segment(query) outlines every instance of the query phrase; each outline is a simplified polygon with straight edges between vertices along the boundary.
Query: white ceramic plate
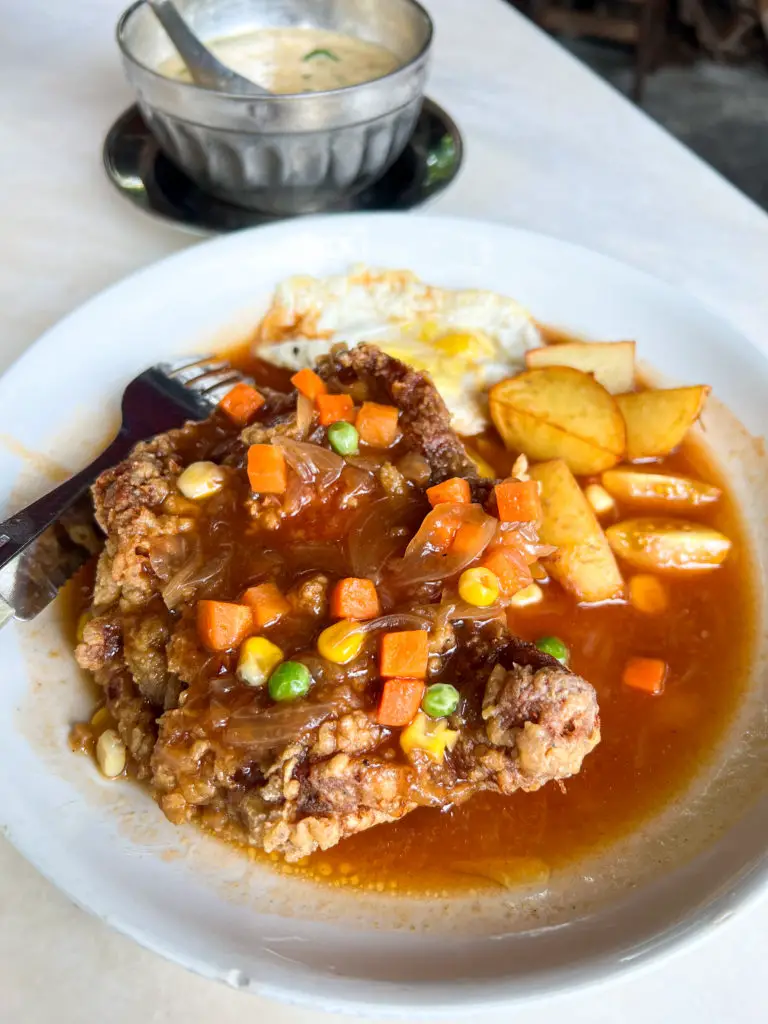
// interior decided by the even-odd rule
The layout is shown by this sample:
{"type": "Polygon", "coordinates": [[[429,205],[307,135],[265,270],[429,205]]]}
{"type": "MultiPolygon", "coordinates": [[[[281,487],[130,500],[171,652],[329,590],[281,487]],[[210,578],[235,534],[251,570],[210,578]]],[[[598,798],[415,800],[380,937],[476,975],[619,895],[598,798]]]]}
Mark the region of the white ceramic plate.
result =
{"type": "MultiPolygon", "coordinates": [[[[201,973],[243,988],[315,1006],[407,1015],[507,1003],[614,974],[675,945],[731,912],[765,878],[766,752],[764,637],[759,638],[753,682],[741,715],[709,770],[682,800],[609,854],[554,877],[547,891],[453,900],[401,900],[327,890],[275,875],[192,831],[172,827],[142,789],[101,781],[91,763],[67,750],[67,728],[91,703],[64,641],[56,607],[34,624],[0,633],[0,821],[10,840],[50,879],[84,907],[143,944],[201,973]]],[[[356,215],[293,221],[208,242],[158,264],[103,293],[48,332],[0,381],[0,478],[9,509],[49,488],[49,459],[75,469],[96,452],[116,419],[121,388],[137,371],[161,358],[232,342],[248,334],[276,282],[294,273],[330,274],[357,262],[412,269],[433,284],[490,288],[521,300],[541,320],[597,339],[637,338],[640,357],[674,381],[713,383],[716,394],[754,435],[768,434],[768,364],[765,355],[708,312],[675,290],[598,255],[550,239],[489,224],[395,215],[356,215]]],[[[763,450],[718,402],[712,402],[705,423],[711,442],[745,503],[756,554],[763,563],[768,537],[763,450]]]]}

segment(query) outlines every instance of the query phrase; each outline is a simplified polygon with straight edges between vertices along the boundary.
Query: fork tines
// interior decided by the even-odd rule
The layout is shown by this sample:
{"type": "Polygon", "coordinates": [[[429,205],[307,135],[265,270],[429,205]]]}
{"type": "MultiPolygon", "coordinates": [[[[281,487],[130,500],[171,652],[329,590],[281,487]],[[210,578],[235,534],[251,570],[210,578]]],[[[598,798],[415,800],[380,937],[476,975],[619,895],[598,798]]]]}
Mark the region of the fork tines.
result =
{"type": "Polygon", "coordinates": [[[178,381],[191,390],[203,395],[214,404],[233,387],[247,378],[225,361],[206,355],[192,360],[188,358],[174,362],[160,364],[159,368],[169,377],[178,381]]]}

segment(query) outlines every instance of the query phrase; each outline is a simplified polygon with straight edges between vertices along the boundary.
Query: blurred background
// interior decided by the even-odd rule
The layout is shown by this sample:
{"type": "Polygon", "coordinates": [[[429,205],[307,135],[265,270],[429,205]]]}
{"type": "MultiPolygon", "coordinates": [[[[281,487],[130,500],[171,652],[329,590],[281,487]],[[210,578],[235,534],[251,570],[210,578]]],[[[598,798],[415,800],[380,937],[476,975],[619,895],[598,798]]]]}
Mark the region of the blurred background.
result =
{"type": "Polygon", "coordinates": [[[592,69],[639,104],[648,113],[761,206],[768,210],[768,0],[508,0],[592,69]]]}

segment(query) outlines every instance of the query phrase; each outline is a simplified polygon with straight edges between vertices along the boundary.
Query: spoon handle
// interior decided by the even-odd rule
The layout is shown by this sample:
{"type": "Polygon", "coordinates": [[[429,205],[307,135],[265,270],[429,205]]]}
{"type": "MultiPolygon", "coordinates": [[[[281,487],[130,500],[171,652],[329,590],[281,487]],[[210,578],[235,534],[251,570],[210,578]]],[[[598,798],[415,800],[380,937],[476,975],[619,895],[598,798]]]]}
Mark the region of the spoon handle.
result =
{"type": "Polygon", "coordinates": [[[233,71],[220,62],[205,46],[191,29],[176,7],[172,0],[147,0],[150,6],[182,58],[195,84],[207,89],[245,94],[268,94],[266,90],[233,71]]]}

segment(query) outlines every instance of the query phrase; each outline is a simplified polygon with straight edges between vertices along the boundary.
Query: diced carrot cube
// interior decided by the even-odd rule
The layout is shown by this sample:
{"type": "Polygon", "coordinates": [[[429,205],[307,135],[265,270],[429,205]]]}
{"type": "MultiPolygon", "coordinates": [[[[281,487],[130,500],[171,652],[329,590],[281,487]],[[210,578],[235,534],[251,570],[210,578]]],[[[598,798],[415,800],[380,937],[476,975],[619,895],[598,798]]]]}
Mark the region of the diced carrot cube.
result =
{"type": "Polygon", "coordinates": [[[409,548],[416,546],[423,548],[428,544],[431,549],[446,553],[449,549],[454,553],[470,557],[478,556],[489,542],[488,527],[494,522],[483,513],[480,506],[462,506],[457,507],[441,502],[427,514],[409,548]]]}
{"type": "Polygon", "coordinates": [[[421,679],[426,677],[428,661],[428,635],[426,631],[415,630],[384,633],[380,642],[380,675],[384,678],[392,678],[399,677],[421,679]]]}
{"type": "Polygon", "coordinates": [[[664,582],[655,575],[644,573],[639,573],[629,579],[629,593],[630,603],[639,611],[645,614],[656,615],[661,614],[667,610],[669,599],[667,588],[664,582]]]}
{"type": "Polygon", "coordinates": [[[251,609],[245,605],[211,600],[200,600],[196,609],[198,634],[203,645],[209,650],[215,652],[227,651],[237,648],[253,629],[253,619],[251,609]]]}
{"type": "Polygon", "coordinates": [[[424,692],[424,684],[421,679],[401,678],[391,678],[384,683],[377,711],[377,720],[380,725],[391,727],[401,727],[406,726],[411,722],[418,712],[424,692]]]}
{"type": "Polygon", "coordinates": [[[291,382],[300,393],[309,399],[314,402],[319,396],[327,393],[327,386],[323,380],[315,372],[307,368],[300,370],[291,377],[291,382]]]}
{"type": "Polygon", "coordinates": [[[354,421],[361,440],[365,443],[374,447],[386,448],[393,444],[397,436],[398,430],[398,409],[393,406],[364,401],[354,421]]]}
{"type": "Polygon", "coordinates": [[[465,479],[458,477],[453,477],[431,487],[426,490],[426,496],[433,508],[440,503],[469,504],[471,500],[471,494],[469,482],[465,479]]]}
{"type": "Polygon", "coordinates": [[[260,407],[265,403],[265,399],[256,389],[244,382],[241,382],[234,386],[219,402],[219,406],[234,423],[241,426],[245,426],[260,407]]]}
{"type": "Polygon", "coordinates": [[[642,691],[652,695],[660,695],[663,691],[668,668],[666,663],[662,659],[639,657],[631,657],[626,663],[623,674],[623,683],[628,686],[642,691]]]}
{"type": "Polygon", "coordinates": [[[537,481],[533,480],[525,481],[507,480],[495,485],[495,492],[499,518],[501,522],[528,522],[541,520],[542,510],[537,481]]]}
{"type": "Polygon", "coordinates": [[[341,421],[354,422],[355,416],[353,399],[347,394],[319,394],[315,399],[319,415],[319,422],[321,426],[329,426],[335,422],[341,421]]]}
{"type": "Polygon", "coordinates": [[[376,618],[380,613],[380,604],[375,585],[371,580],[364,578],[349,577],[338,581],[332,592],[331,599],[331,615],[336,618],[356,620],[364,620],[376,618]]]}
{"type": "Polygon", "coordinates": [[[249,447],[247,458],[247,472],[251,487],[254,493],[261,494],[281,494],[285,492],[287,485],[287,470],[284,454],[280,448],[269,444],[256,444],[249,447]]]}
{"type": "Polygon", "coordinates": [[[254,628],[261,629],[273,625],[285,614],[291,610],[288,602],[274,583],[269,582],[256,585],[247,589],[242,596],[242,603],[248,606],[252,610],[254,628]]]}
{"type": "Polygon", "coordinates": [[[490,570],[498,579],[505,597],[510,597],[532,584],[532,576],[528,565],[521,551],[513,547],[500,547],[486,554],[481,563],[482,567],[490,570]]]}

